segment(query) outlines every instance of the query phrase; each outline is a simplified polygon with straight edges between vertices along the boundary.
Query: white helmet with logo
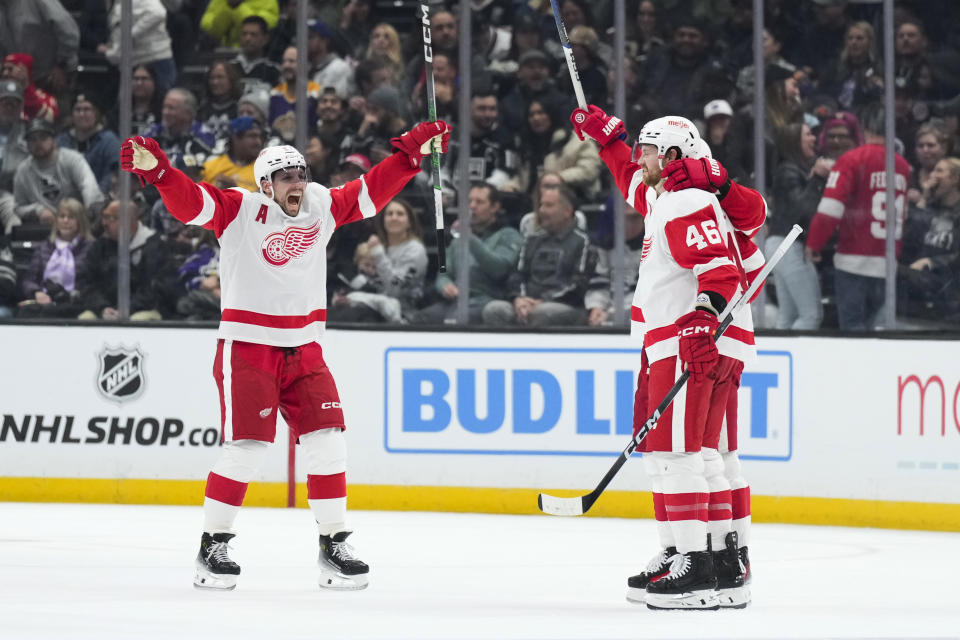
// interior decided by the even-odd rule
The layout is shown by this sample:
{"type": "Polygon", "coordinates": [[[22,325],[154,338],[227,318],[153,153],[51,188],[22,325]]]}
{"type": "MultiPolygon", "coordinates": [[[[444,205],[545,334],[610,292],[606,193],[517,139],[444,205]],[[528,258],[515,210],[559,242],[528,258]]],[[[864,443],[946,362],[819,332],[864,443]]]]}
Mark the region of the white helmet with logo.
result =
{"type": "Polygon", "coordinates": [[[701,138],[698,144],[698,152],[695,157],[701,159],[712,159],[712,151],[707,142],[701,138]]]}
{"type": "Polygon", "coordinates": [[[699,158],[701,153],[700,136],[695,125],[688,119],[678,116],[666,116],[649,121],[642,128],[638,136],[634,150],[634,158],[639,158],[639,145],[653,145],[657,147],[662,168],[664,157],[669,149],[676,147],[679,151],[681,158],[699,158]]]}
{"type": "Polygon", "coordinates": [[[294,147],[287,145],[266,147],[261,151],[254,164],[254,173],[260,192],[264,193],[263,181],[265,180],[272,185],[272,178],[275,172],[291,167],[298,167],[306,170],[307,166],[303,155],[294,147]]]}

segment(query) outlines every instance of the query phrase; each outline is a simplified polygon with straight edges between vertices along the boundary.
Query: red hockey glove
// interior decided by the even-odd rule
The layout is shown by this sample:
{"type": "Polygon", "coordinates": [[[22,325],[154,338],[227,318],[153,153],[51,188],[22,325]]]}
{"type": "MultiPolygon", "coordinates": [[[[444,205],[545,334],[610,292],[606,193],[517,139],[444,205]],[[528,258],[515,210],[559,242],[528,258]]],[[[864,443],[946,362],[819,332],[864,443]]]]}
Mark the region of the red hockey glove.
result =
{"type": "Polygon", "coordinates": [[[721,191],[725,196],[729,180],[727,171],[720,163],[713,159],[707,158],[694,159],[690,158],[685,158],[672,161],[664,167],[662,174],[665,179],[664,188],[668,191],[676,191],[693,188],[714,192],[721,191]]]}
{"type": "Polygon", "coordinates": [[[144,184],[154,184],[162,179],[171,166],[168,158],[154,139],[138,136],[126,139],[122,144],[120,156],[121,162],[121,168],[125,171],[138,175],[144,184]]]}
{"type": "Polygon", "coordinates": [[[440,138],[440,152],[445,154],[448,149],[451,127],[441,119],[434,122],[426,122],[418,124],[409,131],[400,136],[391,139],[391,144],[395,149],[404,153],[409,157],[412,167],[419,167],[422,157],[432,153],[432,141],[436,138],[440,138]]]}
{"type": "Polygon", "coordinates": [[[635,437],[653,409],[648,408],[649,368],[646,351],[642,349],[641,354],[641,366],[637,381],[637,388],[635,393],[633,423],[633,428],[632,435],[635,437]]]}
{"type": "Polygon", "coordinates": [[[623,121],[615,116],[610,116],[597,106],[588,104],[588,111],[578,108],[573,111],[570,118],[575,132],[581,141],[585,139],[585,135],[593,139],[602,147],[607,147],[614,139],[625,139],[626,131],[623,121]]]}
{"type": "Polygon", "coordinates": [[[719,325],[718,318],[706,311],[699,309],[691,312],[679,318],[675,323],[679,334],[679,357],[686,363],[692,375],[698,375],[709,374],[719,359],[719,353],[713,336],[719,325]]]}

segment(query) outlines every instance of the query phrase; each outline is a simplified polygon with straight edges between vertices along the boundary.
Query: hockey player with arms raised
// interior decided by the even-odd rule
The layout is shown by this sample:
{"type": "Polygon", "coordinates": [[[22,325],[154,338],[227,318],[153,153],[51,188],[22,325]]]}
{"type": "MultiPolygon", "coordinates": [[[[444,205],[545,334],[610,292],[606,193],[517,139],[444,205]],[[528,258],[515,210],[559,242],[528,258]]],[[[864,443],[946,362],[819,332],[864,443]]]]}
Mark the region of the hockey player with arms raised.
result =
{"type": "Polygon", "coordinates": [[[631,315],[633,335],[642,337],[645,346],[633,417],[635,433],[686,367],[692,372],[688,382],[641,445],[653,492],[655,514],[662,549],[643,572],[628,579],[628,598],[656,609],[742,607],[749,601],[741,562],[747,551],[739,548],[735,521],[745,534],[749,523],[749,490],[739,473],[735,433],[736,391],[742,364],[754,356],[752,322],[748,306],[743,307],[719,342],[713,340],[720,312],[747,288],[746,273],[760,269],[763,257],[749,239],[762,225],[767,211],[759,193],[731,182],[720,164],[704,155],[702,142],[693,124],[682,117],[664,117],[645,124],[633,152],[623,141],[627,134],[621,121],[591,104],[588,110],[576,109],[571,117],[576,133],[594,138],[625,199],[645,217],[644,251],[631,315]],[[721,456],[721,434],[734,450],[721,456]]]}
{"type": "Polygon", "coordinates": [[[447,149],[450,128],[442,121],[419,124],[391,142],[395,152],[364,176],[333,190],[310,181],[304,156],[290,145],[265,148],[253,165],[259,193],[237,188],[222,190],[205,183],[196,184],[171,164],[154,139],[129,138],[121,145],[121,167],[157,187],[168,210],[178,220],[213,230],[220,241],[222,311],[214,369],[220,399],[223,451],[207,478],[204,506],[204,523],[194,582],[199,588],[234,589],[241,568],[228,557],[228,543],[235,535],[232,527],[248,486],[263,461],[269,443],[274,440],[278,410],[300,442],[307,474],[307,499],[319,531],[320,587],[347,590],[366,588],[369,570],[347,542],[344,418],[337,389],[317,341],[323,336],[326,314],[326,246],[336,227],[376,215],[419,172],[421,160],[437,138],[443,151],[447,149]]]}

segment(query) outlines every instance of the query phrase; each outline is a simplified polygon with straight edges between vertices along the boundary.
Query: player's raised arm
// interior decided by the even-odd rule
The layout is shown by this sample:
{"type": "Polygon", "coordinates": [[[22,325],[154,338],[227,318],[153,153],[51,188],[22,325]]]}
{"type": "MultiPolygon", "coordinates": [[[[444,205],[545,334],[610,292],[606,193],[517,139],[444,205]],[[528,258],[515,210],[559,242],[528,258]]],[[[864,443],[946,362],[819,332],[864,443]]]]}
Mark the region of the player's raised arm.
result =
{"type": "Polygon", "coordinates": [[[415,125],[411,130],[391,140],[395,153],[376,165],[369,173],[330,191],[332,199],[331,212],[338,226],[374,216],[390,202],[420,170],[422,158],[430,155],[434,138],[440,138],[441,153],[445,153],[448,149],[451,126],[439,120],[434,122],[426,122],[415,125]]]}
{"type": "MultiPolygon", "coordinates": [[[[645,188],[639,178],[641,174],[640,167],[632,161],[631,147],[625,143],[627,133],[623,121],[617,117],[606,114],[602,109],[594,105],[589,105],[586,110],[578,108],[573,111],[570,119],[576,134],[582,140],[588,137],[596,141],[600,148],[599,154],[613,176],[618,188],[628,203],[637,208],[636,202],[638,187],[642,193],[645,188]]],[[[644,201],[642,195],[638,201],[644,201]]]]}
{"type": "Polygon", "coordinates": [[[125,140],[121,146],[121,168],[125,171],[138,175],[143,183],[154,185],[158,190],[168,210],[175,218],[184,223],[198,225],[214,230],[218,238],[224,229],[237,216],[242,198],[242,192],[230,190],[224,191],[205,183],[196,184],[183,172],[171,166],[169,159],[154,139],[137,136],[125,140]]]}

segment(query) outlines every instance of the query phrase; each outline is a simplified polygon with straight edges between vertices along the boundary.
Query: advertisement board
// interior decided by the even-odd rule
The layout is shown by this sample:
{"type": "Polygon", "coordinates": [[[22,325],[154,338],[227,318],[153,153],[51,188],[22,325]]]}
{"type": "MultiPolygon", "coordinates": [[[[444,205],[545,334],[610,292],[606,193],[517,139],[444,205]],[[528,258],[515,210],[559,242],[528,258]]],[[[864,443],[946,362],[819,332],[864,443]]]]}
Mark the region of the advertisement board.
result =
{"type": "MultiPolygon", "coordinates": [[[[640,347],[625,335],[356,331],[330,330],[323,343],[325,356],[338,384],[347,422],[348,476],[352,488],[377,487],[376,495],[390,495],[386,488],[421,487],[492,489],[592,489],[628,441],[640,347]]],[[[759,357],[745,369],[739,401],[739,433],[744,471],[755,496],[776,499],[820,499],[951,505],[960,529],[960,381],[955,365],[956,341],[759,337],[759,357]]],[[[217,337],[213,329],[62,327],[0,326],[5,361],[18,363],[0,389],[0,488],[16,499],[9,478],[162,480],[201,483],[218,454],[220,417],[212,366],[217,337]]],[[[287,431],[281,420],[277,440],[257,481],[283,484],[288,478],[287,431]]],[[[649,490],[641,464],[631,460],[610,486],[611,493],[649,490]]]]}

